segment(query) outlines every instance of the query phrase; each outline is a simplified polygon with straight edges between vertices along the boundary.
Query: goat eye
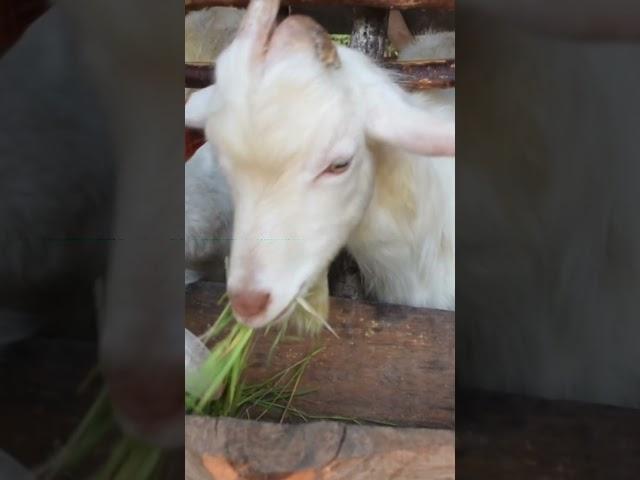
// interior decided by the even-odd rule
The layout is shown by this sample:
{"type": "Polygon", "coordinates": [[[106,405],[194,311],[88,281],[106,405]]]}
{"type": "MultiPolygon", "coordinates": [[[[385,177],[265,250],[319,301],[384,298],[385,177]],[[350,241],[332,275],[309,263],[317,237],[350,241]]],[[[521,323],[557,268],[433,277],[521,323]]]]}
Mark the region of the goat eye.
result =
{"type": "Polygon", "coordinates": [[[351,163],[351,159],[342,161],[340,161],[332,164],[322,173],[335,175],[343,173],[347,170],[351,163]]]}

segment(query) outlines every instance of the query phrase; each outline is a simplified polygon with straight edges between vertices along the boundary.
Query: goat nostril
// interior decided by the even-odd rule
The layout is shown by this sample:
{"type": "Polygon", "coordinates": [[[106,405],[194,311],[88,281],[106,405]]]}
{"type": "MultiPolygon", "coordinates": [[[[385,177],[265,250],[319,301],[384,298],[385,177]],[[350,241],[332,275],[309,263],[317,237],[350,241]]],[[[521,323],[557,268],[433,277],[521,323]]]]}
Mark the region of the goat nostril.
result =
{"type": "Polygon", "coordinates": [[[246,319],[257,316],[265,311],[270,300],[270,293],[265,291],[249,290],[229,294],[230,295],[231,307],[238,316],[246,319]]]}

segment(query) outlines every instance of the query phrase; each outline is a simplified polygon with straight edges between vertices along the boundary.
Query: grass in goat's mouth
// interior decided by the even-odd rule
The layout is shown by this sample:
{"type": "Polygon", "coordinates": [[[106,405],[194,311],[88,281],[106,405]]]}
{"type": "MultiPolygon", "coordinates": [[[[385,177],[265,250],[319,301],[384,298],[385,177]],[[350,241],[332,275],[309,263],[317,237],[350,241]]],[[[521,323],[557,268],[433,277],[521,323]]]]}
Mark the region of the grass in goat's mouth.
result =
{"type": "MultiPolygon", "coordinates": [[[[185,399],[188,413],[207,414],[218,416],[247,416],[252,399],[264,401],[270,397],[273,404],[277,405],[276,401],[287,394],[295,395],[301,376],[308,362],[317,352],[313,352],[303,361],[289,367],[269,381],[257,386],[246,387],[241,381],[242,373],[245,369],[256,331],[235,321],[228,302],[215,324],[201,337],[204,344],[217,337],[230,327],[229,333],[217,343],[209,356],[197,373],[186,378],[185,399]],[[283,380],[290,373],[291,380],[283,386],[283,380]],[[294,390],[288,391],[294,378],[294,390]]],[[[300,307],[290,316],[286,318],[275,327],[279,329],[269,352],[269,360],[276,347],[283,337],[291,322],[306,334],[316,334],[323,326],[335,334],[322,314],[318,312],[303,298],[297,297],[296,302],[300,307]]],[[[318,295],[317,289],[312,289],[306,296],[318,295]]],[[[283,419],[286,414],[286,409],[283,413],[283,419]]]]}
{"type": "MultiPolygon", "coordinates": [[[[185,379],[185,399],[186,413],[203,415],[240,417],[259,420],[271,411],[279,413],[281,422],[290,414],[305,421],[311,417],[292,407],[294,397],[310,393],[299,391],[298,387],[306,367],[311,360],[321,349],[315,350],[304,358],[263,382],[253,385],[247,385],[241,380],[257,332],[235,321],[228,301],[214,325],[200,338],[205,344],[218,338],[208,358],[196,373],[185,379]]],[[[39,474],[39,478],[55,478],[63,472],[73,472],[94,456],[95,449],[115,438],[119,438],[106,461],[95,475],[89,477],[98,480],[147,480],[156,477],[161,460],[161,449],[146,445],[119,432],[107,393],[103,390],[64,448],[57,455],[39,474]]],[[[323,326],[335,334],[327,322],[328,302],[327,286],[322,284],[311,290],[305,297],[317,300],[326,298],[326,304],[319,300],[320,312],[311,306],[308,300],[299,297],[296,301],[299,306],[292,315],[274,327],[279,329],[269,353],[270,357],[291,323],[295,322],[299,331],[308,334],[318,332],[323,326]]]]}

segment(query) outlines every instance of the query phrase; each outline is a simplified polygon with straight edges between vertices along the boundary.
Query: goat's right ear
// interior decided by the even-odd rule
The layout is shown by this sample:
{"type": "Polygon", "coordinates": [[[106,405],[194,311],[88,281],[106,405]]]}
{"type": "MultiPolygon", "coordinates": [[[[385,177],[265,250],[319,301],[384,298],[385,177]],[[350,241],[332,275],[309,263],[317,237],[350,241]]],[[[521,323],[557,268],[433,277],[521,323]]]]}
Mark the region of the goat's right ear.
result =
{"type": "Polygon", "coordinates": [[[185,126],[191,128],[200,129],[204,129],[210,112],[215,92],[215,85],[210,86],[196,91],[190,96],[185,105],[185,126]]]}
{"type": "Polygon", "coordinates": [[[395,84],[383,82],[376,88],[370,89],[367,94],[367,100],[368,106],[366,118],[367,134],[372,138],[398,147],[419,155],[432,156],[455,156],[455,123],[453,119],[449,120],[446,117],[413,104],[406,93],[395,84]]]}

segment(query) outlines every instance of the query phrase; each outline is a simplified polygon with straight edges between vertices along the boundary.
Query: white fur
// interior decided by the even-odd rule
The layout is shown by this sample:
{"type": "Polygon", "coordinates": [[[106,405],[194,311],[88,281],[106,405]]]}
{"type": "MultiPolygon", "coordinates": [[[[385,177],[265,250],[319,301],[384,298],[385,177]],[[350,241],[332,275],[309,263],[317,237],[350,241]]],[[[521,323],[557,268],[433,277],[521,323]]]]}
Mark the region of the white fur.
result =
{"type": "Polygon", "coordinates": [[[193,156],[185,165],[185,258],[187,269],[185,273],[185,284],[191,283],[202,277],[206,272],[210,271],[212,259],[221,259],[228,254],[230,242],[233,207],[227,183],[220,173],[215,150],[208,141],[199,148],[193,156]]]}
{"type": "Polygon", "coordinates": [[[413,42],[398,52],[398,60],[402,61],[415,60],[430,60],[451,59],[455,59],[455,32],[445,32],[430,32],[416,37],[413,42]]]}
{"type": "MultiPolygon", "coordinates": [[[[361,223],[350,237],[347,247],[360,266],[366,283],[379,299],[386,302],[451,310],[455,309],[455,165],[454,161],[409,154],[400,149],[381,148],[375,155],[379,161],[392,161],[404,177],[402,181],[415,192],[417,209],[416,221],[407,226],[401,223],[390,213],[382,201],[376,201],[376,194],[361,223]]],[[[399,59],[404,60],[455,58],[454,32],[424,34],[400,52],[399,59]]],[[[454,89],[424,93],[419,93],[412,96],[415,102],[431,110],[438,110],[450,122],[454,121],[455,98],[454,89]]]]}
{"type": "MultiPolygon", "coordinates": [[[[206,137],[219,148],[222,168],[230,184],[235,206],[229,289],[254,288],[270,291],[272,301],[262,318],[254,326],[266,324],[281,313],[297,294],[308,289],[341,248],[346,244],[360,265],[365,279],[380,300],[453,310],[455,298],[454,161],[450,158],[425,157],[409,152],[450,151],[454,125],[454,94],[408,95],[393,83],[390,76],[359,52],[338,46],[341,68],[328,71],[302,43],[292,43],[297,48],[269,49],[263,67],[256,67],[250,37],[239,38],[217,58],[217,85],[209,89],[212,95],[202,95],[208,115],[206,137]],[[349,171],[338,177],[317,176],[333,161],[354,157],[349,171]],[[406,206],[394,200],[394,192],[377,186],[388,182],[410,192],[406,206]]],[[[187,111],[198,111],[203,105],[187,105],[187,111]]]]}

